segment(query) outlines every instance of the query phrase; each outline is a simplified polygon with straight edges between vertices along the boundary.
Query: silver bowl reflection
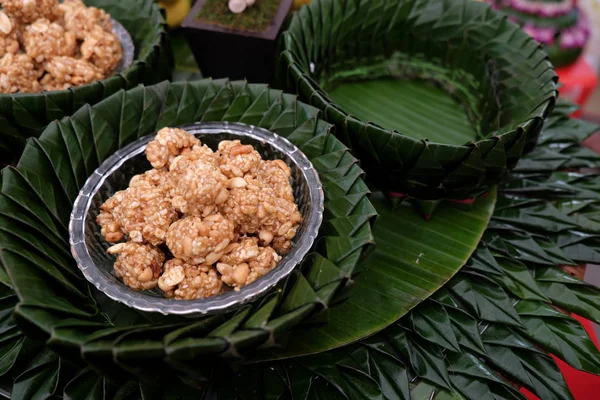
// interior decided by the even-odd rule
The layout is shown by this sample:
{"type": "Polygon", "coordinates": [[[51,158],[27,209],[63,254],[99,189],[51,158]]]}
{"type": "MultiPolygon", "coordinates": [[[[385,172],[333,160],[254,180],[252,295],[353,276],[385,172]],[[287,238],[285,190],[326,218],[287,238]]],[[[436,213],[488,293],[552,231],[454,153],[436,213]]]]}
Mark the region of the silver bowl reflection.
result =
{"type": "Polygon", "coordinates": [[[240,140],[245,144],[252,144],[264,159],[281,158],[290,167],[295,198],[303,219],[293,243],[292,250],[266,275],[237,292],[231,291],[210,298],[184,301],[164,298],[159,288],[148,291],[135,291],[126,286],[113,272],[114,256],[107,254],[106,249],[110,246],[101,235],[99,226],[95,221],[101,204],[119,190],[125,189],[132,177],[152,168],[143,154],[147,144],[155,135],[148,135],[128,145],[103,162],[87,181],[74,204],[69,227],[72,254],[86,279],[102,292],[112,299],[139,310],[164,314],[197,315],[220,313],[232,310],[264,294],[289,275],[304,259],[313,245],[323,218],[324,195],[318,173],[304,154],[286,139],[264,129],[237,123],[201,123],[181,127],[199,138],[203,143],[214,149],[221,140],[240,140]]]}
{"type": "Polygon", "coordinates": [[[121,43],[123,55],[121,60],[115,71],[118,73],[123,72],[130,68],[134,60],[135,52],[135,46],[132,37],[122,24],[118,22],[118,21],[111,17],[111,21],[113,25],[113,32],[117,37],[121,43]]]}

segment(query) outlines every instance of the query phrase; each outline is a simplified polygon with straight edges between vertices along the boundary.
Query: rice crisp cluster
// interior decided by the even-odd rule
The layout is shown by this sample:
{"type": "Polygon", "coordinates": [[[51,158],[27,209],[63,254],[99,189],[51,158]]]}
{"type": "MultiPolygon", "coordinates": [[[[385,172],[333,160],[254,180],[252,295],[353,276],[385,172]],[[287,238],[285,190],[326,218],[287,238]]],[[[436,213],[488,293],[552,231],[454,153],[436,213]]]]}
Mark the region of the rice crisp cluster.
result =
{"type": "Polygon", "coordinates": [[[65,0],[61,4],[56,0],[0,0],[2,7],[0,14],[0,93],[35,92],[66,89],[104,79],[113,73],[123,57],[121,44],[113,29],[109,14],[102,10],[94,7],[88,7],[80,0],[65,0]]]}
{"type": "Polygon", "coordinates": [[[302,218],[295,201],[290,179],[290,168],[281,160],[264,160],[252,145],[244,145],[239,140],[219,142],[217,152],[203,144],[194,136],[179,128],[163,128],[146,147],[146,157],[154,168],[132,178],[128,188],[116,193],[102,205],[97,220],[103,237],[109,242],[119,242],[108,249],[109,254],[118,254],[113,271],[133,290],[161,289],[168,298],[189,300],[217,295],[232,289],[237,291],[268,273],[292,247],[292,242],[302,218]]]}

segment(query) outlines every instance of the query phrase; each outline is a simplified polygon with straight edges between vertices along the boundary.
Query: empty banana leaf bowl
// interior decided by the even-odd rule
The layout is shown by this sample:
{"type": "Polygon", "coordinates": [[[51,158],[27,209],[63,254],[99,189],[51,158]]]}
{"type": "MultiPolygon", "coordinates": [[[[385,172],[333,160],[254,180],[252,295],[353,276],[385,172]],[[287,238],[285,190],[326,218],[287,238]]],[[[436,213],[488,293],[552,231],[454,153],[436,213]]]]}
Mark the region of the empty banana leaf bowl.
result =
{"type": "Polygon", "coordinates": [[[323,0],[302,8],[293,18],[288,30],[281,37],[277,79],[282,86],[299,94],[302,100],[320,109],[326,120],[336,125],[338,137],[353,149],[367,171],[369,180],[386,191],[427,200],[446,198],[468,199],[485,193],[514,167],[523,153],[533,148],[542,128],[544,118],[553,110],[557,95],[557,77],[542,47],[516,25],[484,3],[466,0],[443,0],[435,2],[421,0],[387,1],[323,0]],[[416,80],[434,87],[426,92],[413,85],[416,80]],[[457,100],[464,110],[454,113],[457,100]]]}

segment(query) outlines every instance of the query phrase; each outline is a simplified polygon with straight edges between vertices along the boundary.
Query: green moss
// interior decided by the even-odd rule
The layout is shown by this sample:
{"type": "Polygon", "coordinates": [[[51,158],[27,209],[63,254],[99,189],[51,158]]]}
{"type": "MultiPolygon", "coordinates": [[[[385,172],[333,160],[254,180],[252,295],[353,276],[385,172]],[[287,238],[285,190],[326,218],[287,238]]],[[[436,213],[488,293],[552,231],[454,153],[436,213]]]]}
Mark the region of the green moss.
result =
{"type": "Polygon", "coordinates": [[[206,2],[196,17],[199,21],[210,24],[230,29],[253,32],[261,32],[267,29],[274,19],[280,4],[280,0],[256,0],[255,4],[249,7],[243,12],[239,14],[235,14],[230,11],[228,7],[228,0],[207,0],[206,2]]]}

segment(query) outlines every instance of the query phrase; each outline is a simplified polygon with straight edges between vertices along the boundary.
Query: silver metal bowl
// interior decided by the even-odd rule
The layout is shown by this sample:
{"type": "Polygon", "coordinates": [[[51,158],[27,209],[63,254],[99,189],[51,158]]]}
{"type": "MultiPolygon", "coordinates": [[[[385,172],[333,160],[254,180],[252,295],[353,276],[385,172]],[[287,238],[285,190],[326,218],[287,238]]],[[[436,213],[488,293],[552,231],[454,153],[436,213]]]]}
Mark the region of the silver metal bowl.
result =
{"type": "Polygon", "coordinates": [[[130,68],[134,60],[135,52],[135,46],[132,37],[122,24],[118,22],[118,21],[111,17],[111,21],[113,26],[113,32],[117,37],[121,43],[123,55],[121,60],[115,71],[118,73],[123,72],[130,68]]]}
{"type": "Polygon", "coordinates": [[[286,139],[264,129],[237,123],[211,123],[199,123],[181,127],[196,136],[205,144],[214,149],[220,141],[238,139],[247,144],[252,144],[264,159],[282,159],[290,166],[295,198],[303,219],[293,243],[292,250],[266,275],[237,292],[231,291],[209,298],[185,301],[164,298],[160,290],[135,291],[126,286],[113,272],[115,257],[106,253],[106,249],[110,246],[101,235],[99,226],[95,221],[101,204],[119,190],[125,189],[132,177],[152,168],[144,153],[147,144],[155,135],[148,135],[119,150],[99,167],[86,182],[74,204],[69,226],[71,250],[79,268],[89,282],[112,299],[142,311],[193,316],[228,312],[264,294],[289,275],[303,260],[313,245],[323,218],[324,195],[318,173],[304,154],[286,139]]]}

